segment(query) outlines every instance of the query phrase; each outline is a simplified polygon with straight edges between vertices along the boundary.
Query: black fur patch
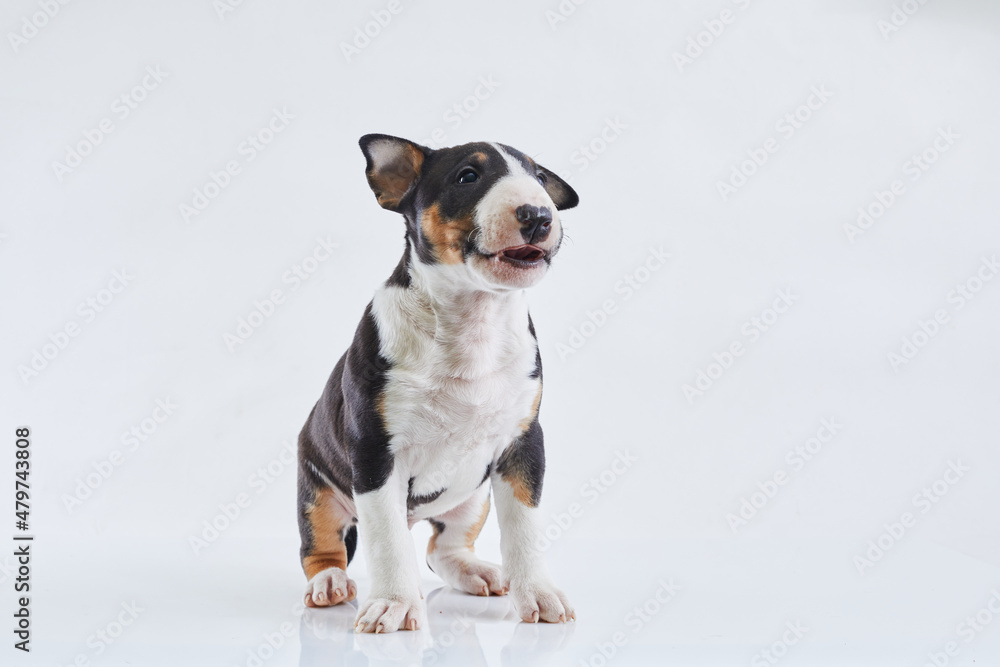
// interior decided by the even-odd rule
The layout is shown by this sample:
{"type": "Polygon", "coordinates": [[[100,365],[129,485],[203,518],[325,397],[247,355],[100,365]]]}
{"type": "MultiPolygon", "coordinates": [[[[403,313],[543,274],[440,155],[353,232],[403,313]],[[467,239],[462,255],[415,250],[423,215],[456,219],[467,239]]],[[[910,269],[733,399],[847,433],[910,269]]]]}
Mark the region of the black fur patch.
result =
{"type": "Polygon", "coordinates": [[[350,565],[356,551],[357,541],[357,525],[351,525],[347,530],[343,540],[345,544],[347,552],[347,561],[350,565]]]}
{"type": "Polygon", "coordinates": [[[409,288],[411,284],[411,277],[409,272],[411,253],[410,243],[407,237],[404,253],[399,263],[385,284],[388,286],[392,286],[404,288],[409,288]]]}
{"type": "Polygon", "coordinates": [[[389,436],[378,407],[385,385],[389,363],[380,353],[380,342],[370,302],[347,354],[342,382],[344,438],[351,461],[353,489],[357,493],[363,493],[377,489],[384,485],[392,471],[394,459],[389,449],[389,436]]]}
{"type": "MultiPolygon", "coordinates": [[[[419,224],[420,213],[435,204],[441,217],[451,220],[471,220],[476,207],[483,197],[498,180],[510,172],[501,153],[484,141],[434,151],[426,158],[414,197],[408,202],[409,206],[403,211],[410,239],[420,260],[428,265],[438,262],[433,245],[419,224]],[[471,183],[457,183],[459,174],[467,168],[475,169],[479,179],[471,183]]],[[[468,256],[473,250],[474,244],[467,238],[463,255],[468,256]]]]}
{"type": "Polygon", "coordinates": [[[431,502],[444,493],[446,489],[442,488],[429,494],[413,494],[413,487],[415,478],[411,477],[408,484],[407,509],[411,510],[423,504],[431,502]]]}
{"type": "Polygon", "coordinates": [[[529,174],[536,173],[542,176],[543,186],[558,210],[562,210],[575,207],[579,202],[579,197],[570,185],[552,171],[536,163],[533,159],[514,148],[504,144],[498,144],[508,153],[522,164],[529,174]]]}
{"type": "Polygon", "coordinates": [[[529,313],[528,320],[528,330],[535,342],[536,353],[535,358],[535,367],[529,375],[530,378],[534,379],[538,379],[542,378],[542,364],[540,350],[537,341],[537,336],[529,313]]]}
{"type": "Polygon", "coordinates": [[[389,437],[377,408],[385,383],[390,363],[379,354],[379,339],[370,303],[355,333],[353,344],[336,365],[321,397],[308,418],[299,439],[299,486],[300,506],[311,501],[316,489],[327,484],[311,470],[313,465],[348,497],[376,489],[384,484],[392,470],[393,460],[388,445],[389,437]]]}
{"type": "MultiPolygon", "coordinates": [[[[298,519],[301,542],[300,555],[304,558],[312,551],[314,542],[306,510],[315,498],[317,490],[329,486],[327,481],[348,497],[378,488],[384,484],[392,470],[393,460],[388,447],[389,437],[377,408],[384,387],[390,363],[379,354],[379,338],[370,303],[356,331],[352,345],[335,366],[322,395],[308,417],[299,437],[298,458],[298,519]]],[[[343,537],[350,559],[353,555],[357,538],[356,529],[352,524],[343,537]]],[[[357,517],[345,517],[345,522],[355,522],[357,517]]]]}
{"type": "MultiPolygon", "coordinates": [[[[332,404],[321,399],[313,408],[299,436],[298,444],[297,515],[301,543],[299,559],[303,559],[313,551],[314,543],[311,524],[306,511],[316,498],[317,490],[328,486],[327,482],[315,471],[318,470],[336,486],[350,497],[351,493],[351,479],[350,464],[346,452],[341,448],[330,448],[324,440],[317,441],[314,436],[314,432],[318,431],[320,436],[331,430],[329,426],[323,430],[318,421],[328,414],[339,413],[340,409],[338,402],[332,404]]],[[[343,367],[343,358],[335,368],[331,377],[340,377],[343,367]]]]}
{"type": "Polygon", "coordinates": [[[504,481],[512,485],[517,496],[520,492],[527,495],[523,498],[530,507],[537,507],[540,501],[545,468],[544,445],[543,433],[537,417],[524,433],[512,442],[497,460],[496,471],[504,481]]]}
{"type": "MultiPolygon", "coordinates": [[[[431,525],[433,529],[433,535],[431,544],[434,544],[433,540],[445,531],[446,527],[444,523],[434,519],[428,519],[428,521],[431,525]]],[[[433,573],[434,570],[430,563],[429,553],[426,562],[428,567],[433,573]]]]}

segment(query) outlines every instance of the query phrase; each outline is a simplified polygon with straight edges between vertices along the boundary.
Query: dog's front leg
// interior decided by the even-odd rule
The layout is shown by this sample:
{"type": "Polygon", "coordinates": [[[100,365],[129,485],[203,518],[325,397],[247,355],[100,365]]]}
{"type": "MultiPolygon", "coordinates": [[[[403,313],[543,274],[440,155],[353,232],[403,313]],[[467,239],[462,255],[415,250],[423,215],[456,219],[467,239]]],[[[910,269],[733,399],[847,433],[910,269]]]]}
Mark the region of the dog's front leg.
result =
{"type": "Polygon", "coordinates": [[[562,622],[575,619],[575,613],[564,594],[553,584],[539,548],[538,506],[544,472],[544,454],[541,429],[536,420],[500,457],[491,477],[501,534],[502,574],[520,619],[529,622],[562,622]]]}
{"type": "Polygon", "coordinates": [[[425,625],[425,615],[411,536],[406,517],[406,482],[394,471],[383,486],[354,496],[359,522],[359,533],[372,582],[372,590],[366,602],[360,607],[355,626],[357,632],[391,632],[402,629],[415,630],[425,625]]]}

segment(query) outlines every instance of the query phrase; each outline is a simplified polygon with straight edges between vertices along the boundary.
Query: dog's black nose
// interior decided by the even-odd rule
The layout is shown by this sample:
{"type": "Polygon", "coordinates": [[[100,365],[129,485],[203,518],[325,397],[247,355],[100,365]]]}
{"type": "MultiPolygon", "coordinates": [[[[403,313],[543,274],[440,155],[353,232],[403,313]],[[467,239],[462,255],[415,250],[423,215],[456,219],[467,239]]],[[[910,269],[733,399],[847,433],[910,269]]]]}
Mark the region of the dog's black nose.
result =
{"type": "Polygon", "coordinates": [[[552,213],[547,207],[538,207],[526,204],[518,207],[515,211],[517,219],[521,225],[521,234],[527,243],[532,244],[545,240],[551,231],[552,213]]]}

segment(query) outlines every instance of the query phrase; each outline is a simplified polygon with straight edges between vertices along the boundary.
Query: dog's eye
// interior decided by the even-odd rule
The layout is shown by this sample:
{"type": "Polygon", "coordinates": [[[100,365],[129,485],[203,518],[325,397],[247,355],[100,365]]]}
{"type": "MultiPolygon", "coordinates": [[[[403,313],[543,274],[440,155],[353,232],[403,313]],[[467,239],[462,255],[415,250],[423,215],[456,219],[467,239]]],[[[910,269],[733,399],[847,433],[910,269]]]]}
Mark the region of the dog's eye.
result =
{"type": "Polygon", "coordinates": [[[472,183],[478,180],[479,176],[475,170],[471,168],[466,168],[459,172],[457,179],[457,183],[464,184],[472,183]]]}
{"type": "Polygon", "coordinates": [[[543,187],[546,185],[547,181],[547,175],[542,172],[536,173],[536,177],[539,182],[543,187]]]}

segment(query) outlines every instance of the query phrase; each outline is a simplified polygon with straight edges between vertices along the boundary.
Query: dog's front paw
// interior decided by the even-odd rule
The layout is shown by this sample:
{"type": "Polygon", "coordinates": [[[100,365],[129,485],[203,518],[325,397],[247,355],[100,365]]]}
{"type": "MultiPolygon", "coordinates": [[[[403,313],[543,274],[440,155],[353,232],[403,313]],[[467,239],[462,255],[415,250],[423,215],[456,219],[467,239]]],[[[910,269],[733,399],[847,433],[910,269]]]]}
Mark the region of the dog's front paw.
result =
{"type": "Polygon", "coordinates": [[[340,603],[352,600],[356,597],[357,589],[354,581],[348,578],[344,569],[333,567],[321,571],[308,581],[305,597],[305,604],[310,607],[322,607],[336,605],[340,603]]]}
{"type": "Polygon", "coordinates": [[[513,600],[516,612],[523,621],[531,623],[541,621],[553,623],[575,620],[575,613],[564,593],[557,588],[550,582],[542,580],[530,582],[511,582],[509,595],[513,600]]]}
{"type": "MultiPolygon", "coordinates": [[[[504,583],[500,566],[464,554],[452,555],[433,558],[432,568],[441,578],[453,588],[474,595],[482,596],[497,595],[504,595],[508,592],[504,583]]],[[[429,565],[432,559],[428,559],[429,565]]]]}
{"type": "Polygon", "coordinates": [[[394,632],[398,630],[416,630],[425,625],[425,615],[423,602],[420,597],[399,596],[395,597],[373,597],[367,600],[360,608],[355,624],[355,632],[381,633],[394,632]]]}

